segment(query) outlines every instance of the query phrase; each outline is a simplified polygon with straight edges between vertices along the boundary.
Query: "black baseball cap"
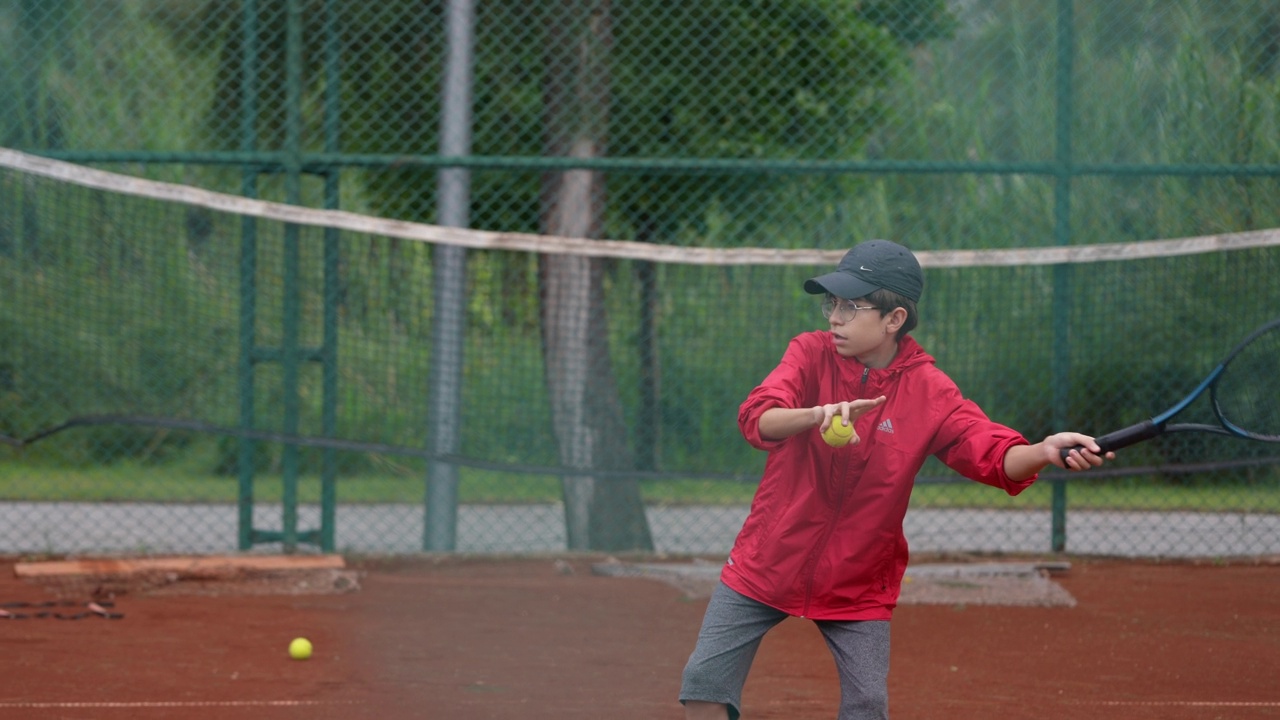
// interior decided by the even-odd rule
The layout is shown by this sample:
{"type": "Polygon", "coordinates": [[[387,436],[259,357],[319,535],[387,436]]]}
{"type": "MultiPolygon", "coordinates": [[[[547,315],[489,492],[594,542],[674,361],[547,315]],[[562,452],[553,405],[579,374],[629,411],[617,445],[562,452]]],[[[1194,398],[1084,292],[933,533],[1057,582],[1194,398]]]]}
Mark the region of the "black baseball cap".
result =
{"type": "Polygon", "coordinates": [[[845,299],[861,298],[878,289],[886,289],[918,302],[923,291],[924,279],[919,262],[912,252],[905,247],[890,241],[877,239],[862,243],[852,248],[838,263],[836,271],[807,280],[803,288],[810,294],[829,293],[834,296],[845,299]]]}

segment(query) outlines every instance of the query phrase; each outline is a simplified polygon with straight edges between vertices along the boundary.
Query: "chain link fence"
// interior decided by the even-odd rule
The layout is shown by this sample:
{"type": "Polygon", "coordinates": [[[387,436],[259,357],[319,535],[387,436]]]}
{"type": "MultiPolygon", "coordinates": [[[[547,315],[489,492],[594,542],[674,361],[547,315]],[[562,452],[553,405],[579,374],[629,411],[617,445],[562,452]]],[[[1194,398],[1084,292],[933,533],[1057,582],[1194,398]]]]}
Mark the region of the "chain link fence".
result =
{"type": "MultiPolygon", "coordinates": [[[[376,553],[602,551],[724,554],[743,521],[764,458],[738,435],[737,405],[777,362],[790,336],[826,325],[801,284],[861,240],[884,236],[914,248],[927,266],[919,342],[987,413],[1034,439],[1064,428],[1099,434],[1139,420],[1181,398],[1247,331],[1280,314],[1279,69],[1280,3],[1270,0],[1052,0],[726,0],[710,3],[639,0],[356,2],[352,0],[22,0],[0,6],[0,190],[0,496],[0,553],[211,552],[265,548],[376,553]]],[[[1017,499],[960,479],[933,460],[918,479],[906,532],[917,552],[1070,552],[1132,556],[1236,556],[1280,553],[1280,450],[1222,437],[1177,436],[1135,446],[1103,471],[1070,478],[1051,472],[1017,499]]]]}

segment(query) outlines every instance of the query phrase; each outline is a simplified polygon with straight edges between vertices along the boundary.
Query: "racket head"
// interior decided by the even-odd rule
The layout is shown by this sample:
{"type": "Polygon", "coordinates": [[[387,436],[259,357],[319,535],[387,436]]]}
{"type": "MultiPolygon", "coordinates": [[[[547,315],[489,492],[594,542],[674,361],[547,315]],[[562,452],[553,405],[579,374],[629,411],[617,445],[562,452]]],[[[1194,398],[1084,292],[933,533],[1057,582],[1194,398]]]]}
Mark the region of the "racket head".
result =
{"type": "Polygon", "coordinates": [[[1269,442],[1280,442],[1280,318],[1257,329],[1241,342],[1225,359],[1212,386],[1211,393],[1213,409],[1222,425],[1235,435],[1251,439],[1269,442]]]}

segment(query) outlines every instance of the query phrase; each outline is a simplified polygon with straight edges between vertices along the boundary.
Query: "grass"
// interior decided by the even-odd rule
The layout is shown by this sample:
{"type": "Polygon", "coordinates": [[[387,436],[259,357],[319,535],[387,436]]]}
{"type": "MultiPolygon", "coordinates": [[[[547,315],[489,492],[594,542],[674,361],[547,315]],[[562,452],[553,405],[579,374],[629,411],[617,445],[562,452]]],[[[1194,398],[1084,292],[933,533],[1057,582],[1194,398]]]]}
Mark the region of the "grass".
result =
{"type": "MultiPolygon", "coordinates": [[[[153,502],[234,503],[237,497],[238,479],[189,468],[129,463],[72,468],[19,462],[0,463],[0,499],[7,501],[55,502],[153,502]]],[[[1223,481],[1199,484],[1176,484],[1151,477],[1101,480],[1073,479],[1068,486],[1068,509],[1280,513],[1280,484],[1273,481],[1223,481]]],[[[974,508],[1043,510],[1051,507],[1052,483],[1040,482],[1013,498],[994,488],[968,481],[919,483],[913,493],[913,508],[974,508]]],[[[544,476],[521,476],[463,468],[460,474],[459,501],[465,504],[518,504],[555,503],[561,500],[559,478],[544,476]]],[[[641,490],[646,504],[667,506],[742,505],[750,502],[756,486],[752,483],[691,479],[643,481],[641,490]]],[[[337,495],[339,504],[423,503],[425,476],[416,472],[404,471],[398,473],[345,475],[338,480],[337,495]]],[[[280,475],[261,474],[255,479],[254,496],[258,502],[280,502],[282,487],[280,475]]],[[[298,497],[303,504],[320,502],[320,481],[313,474],[299,478],[298,497]]]]}
{"type": "MultiPolygon", "coordinates": [[[[1219,480],[1211,483],[1179,484],[1153,477],[1092,480],[1086,477],[1067,480],[1067,510],[1166,511],[1280,513],[1280,485],[1275,482],[1258,482],[1219,480]]],[[[1042,480],[1015,497],[1008,497],[999,490],[970,482],[941,483],[917,485],[912,498],[912,507],[951,508],[1044,509],[1052,506],[1052,483],[1042,480]]]]}

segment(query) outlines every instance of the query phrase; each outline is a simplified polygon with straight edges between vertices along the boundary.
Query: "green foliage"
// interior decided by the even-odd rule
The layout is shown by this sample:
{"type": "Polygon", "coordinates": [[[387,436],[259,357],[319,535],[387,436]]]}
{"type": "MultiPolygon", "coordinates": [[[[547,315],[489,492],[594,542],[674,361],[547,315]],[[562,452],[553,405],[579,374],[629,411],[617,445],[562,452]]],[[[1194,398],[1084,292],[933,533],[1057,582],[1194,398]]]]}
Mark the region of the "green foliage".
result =
{"type": "Polygon", "coordinates": [[[865,0],[856,4],[856,12],[871,25],[884,28],[900,43],[910,46],[919,46],[934,40],[953,37],[959,24],[958,20],[948,8],[945,0],[865,0]]]}
{"type": "MultiPolygon", "coordinates": [[[[738,0],[714,3],[659,3],[649,13],[621,13],[617,24],[611,117],[610,154],[626,157],[724,158],[838,158],[856,155],[883,112],[877,91],[906,69],[906,54],[880,28],[854,12],[854,4],[822,1],[738,0]]],[[[736,220],[738,242],[748,241],[758,207],[778,203],[787,192],[787,181],[779,176],[655,174],[617,174],[610,177],[611,206],[621,213],[618,219],[627,234],[668,243],[679,239],[678,230],[690,223],[701,227],[712,208],[736,220]]]]}

